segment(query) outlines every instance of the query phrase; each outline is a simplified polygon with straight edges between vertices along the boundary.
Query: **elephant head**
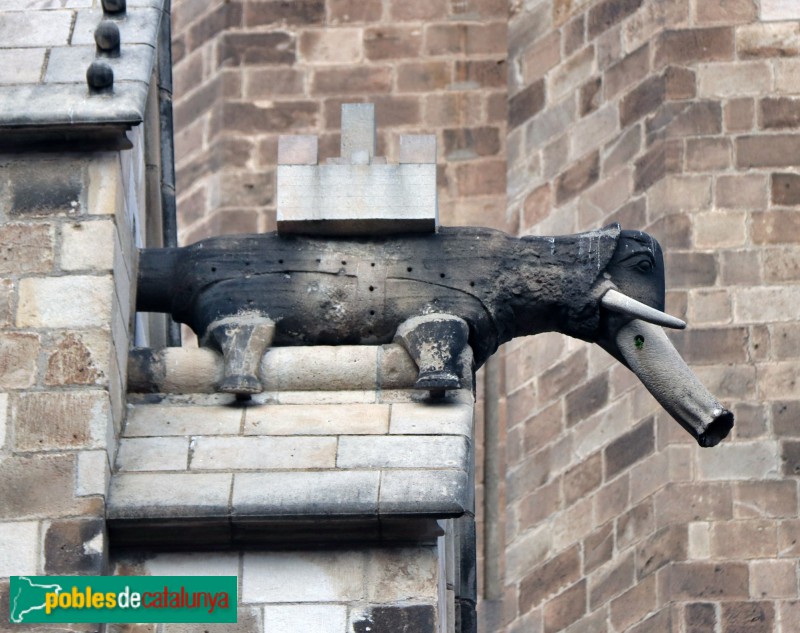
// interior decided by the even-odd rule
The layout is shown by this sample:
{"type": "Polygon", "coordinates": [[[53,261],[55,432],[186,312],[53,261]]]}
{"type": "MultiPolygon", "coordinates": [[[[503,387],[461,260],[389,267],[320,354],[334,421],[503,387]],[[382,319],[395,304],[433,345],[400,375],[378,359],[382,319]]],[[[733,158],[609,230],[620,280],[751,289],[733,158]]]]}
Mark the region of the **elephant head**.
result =
{"type": "Polygon", "coordinates": [[[681,320],[664,313],[664,263],[661,248],[657,241],[647,234],[639,231],[620,231],[616,247],[607,265],[600,285],[602,289],[599,332],[596,342],[633,372],[662,406],[695,438],[700,446],[709,447],[716,445],[728,434],[733,425],[733,417],[700,382],[680,356],[660,326],[681,329],[686,326],[681,320]]]}

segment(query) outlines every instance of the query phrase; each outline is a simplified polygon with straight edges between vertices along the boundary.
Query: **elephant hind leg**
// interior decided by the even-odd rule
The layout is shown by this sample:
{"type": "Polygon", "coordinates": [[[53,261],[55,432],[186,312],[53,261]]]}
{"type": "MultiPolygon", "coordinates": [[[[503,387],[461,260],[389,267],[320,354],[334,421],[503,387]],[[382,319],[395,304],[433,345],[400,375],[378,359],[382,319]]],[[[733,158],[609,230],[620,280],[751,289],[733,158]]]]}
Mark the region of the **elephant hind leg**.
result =
{"type": "Polygon", "coordinates": [[[273,341],[275,330],[275,322],[260,313],[249,312],[222,318],[210,323],[202,344],[222,351],[224,366],[223,379],[218,388],[220,392],[242,395],[261,393],[265,389],[259,377],[259,368],[263,356],[273,341]]]}
{"type": "Polygon", "coordinates": [[[463,350],[468,344],[469,329],[467,323],[461,318],[447,314],[431,314],[411,318],[401,324],[396,333],[394,340],[405,348],[417,365],[418,375],[414,388],[429,390],[433,393],[440,393],[446,390],[458,389],[462,386],[459,371],[458,360],[463,350]]]}

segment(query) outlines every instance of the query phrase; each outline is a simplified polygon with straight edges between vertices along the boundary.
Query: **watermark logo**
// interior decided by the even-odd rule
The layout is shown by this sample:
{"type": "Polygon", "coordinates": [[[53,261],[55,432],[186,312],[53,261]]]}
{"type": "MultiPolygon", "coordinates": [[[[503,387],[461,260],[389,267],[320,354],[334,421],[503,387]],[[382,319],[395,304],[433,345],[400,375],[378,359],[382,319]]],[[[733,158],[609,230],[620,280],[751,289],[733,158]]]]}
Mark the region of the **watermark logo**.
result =
{"type": "Polygon", "coordinates": [[[10,580],[9,609],[11,623],[181,623],[235,623],[237,619],[237,576],[12,576],[10,580]]]}

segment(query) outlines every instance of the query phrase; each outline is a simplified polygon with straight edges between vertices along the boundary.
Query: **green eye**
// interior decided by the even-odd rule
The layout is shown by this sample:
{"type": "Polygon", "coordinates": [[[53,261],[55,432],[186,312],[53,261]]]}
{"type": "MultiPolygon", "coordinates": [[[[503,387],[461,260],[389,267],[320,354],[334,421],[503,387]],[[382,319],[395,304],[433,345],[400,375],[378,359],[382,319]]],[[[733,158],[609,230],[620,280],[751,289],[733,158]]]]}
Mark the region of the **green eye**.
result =
{"type": "Polygon", "coordinates": [[[640,350],[643,349],[644,345],[644,337],[640,335],[636,335],[634,339],[634,343],[636,348],[640,350]]]}

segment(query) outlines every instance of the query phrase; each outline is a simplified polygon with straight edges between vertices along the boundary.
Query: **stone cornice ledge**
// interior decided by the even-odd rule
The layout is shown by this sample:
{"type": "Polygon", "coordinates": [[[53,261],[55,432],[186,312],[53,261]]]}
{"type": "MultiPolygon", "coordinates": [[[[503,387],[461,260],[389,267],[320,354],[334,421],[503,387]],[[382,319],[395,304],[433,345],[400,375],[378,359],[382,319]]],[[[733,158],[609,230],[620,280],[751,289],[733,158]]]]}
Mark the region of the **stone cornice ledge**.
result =
{"type": "Polygon", "coordinates": [[[129,0],[127,12],[109,19],[120,29],[120,53],[117,57],[98,54],[94,39],[95,28],[107,17],[99,7],[50,9],[0,10],[0,20],[4,20],[9,30],[37,27],[31,38],[13,37],[4,42],[4,53],[29,61],[17,74],[0,72],[0,145],[1,149],[93,149],[98,147],[118,149],[130,147],[124,132],[144,120],[148,91],[155,60],[160,21],[163,15],[163,0],[129,0]],[[113,87],[107,91],[92,92],[87,83],[87,68],[95,61],[102,61],[112,69],[114,76],[113,87]]]}
{"type": "MultiPolygon", "coordinates": [[[[178,547],[347,542],[429,542],[439,534],[438,520],[474,513],[472,384],[438,399],[407,387],[414,379],[413,363],[397,345],[377,347],[281,348],[269,351],[261,368],[269,391],[242,402],[227,394],[131,394],[109,493],[107,515],[110,538],[118,546],[178,547]]],[[[214,352],[191,350],[169,353],[156,360],[159,367],[187,365],[198,359],[202,385],[215,374],[219,360],[214,352]]]]}

